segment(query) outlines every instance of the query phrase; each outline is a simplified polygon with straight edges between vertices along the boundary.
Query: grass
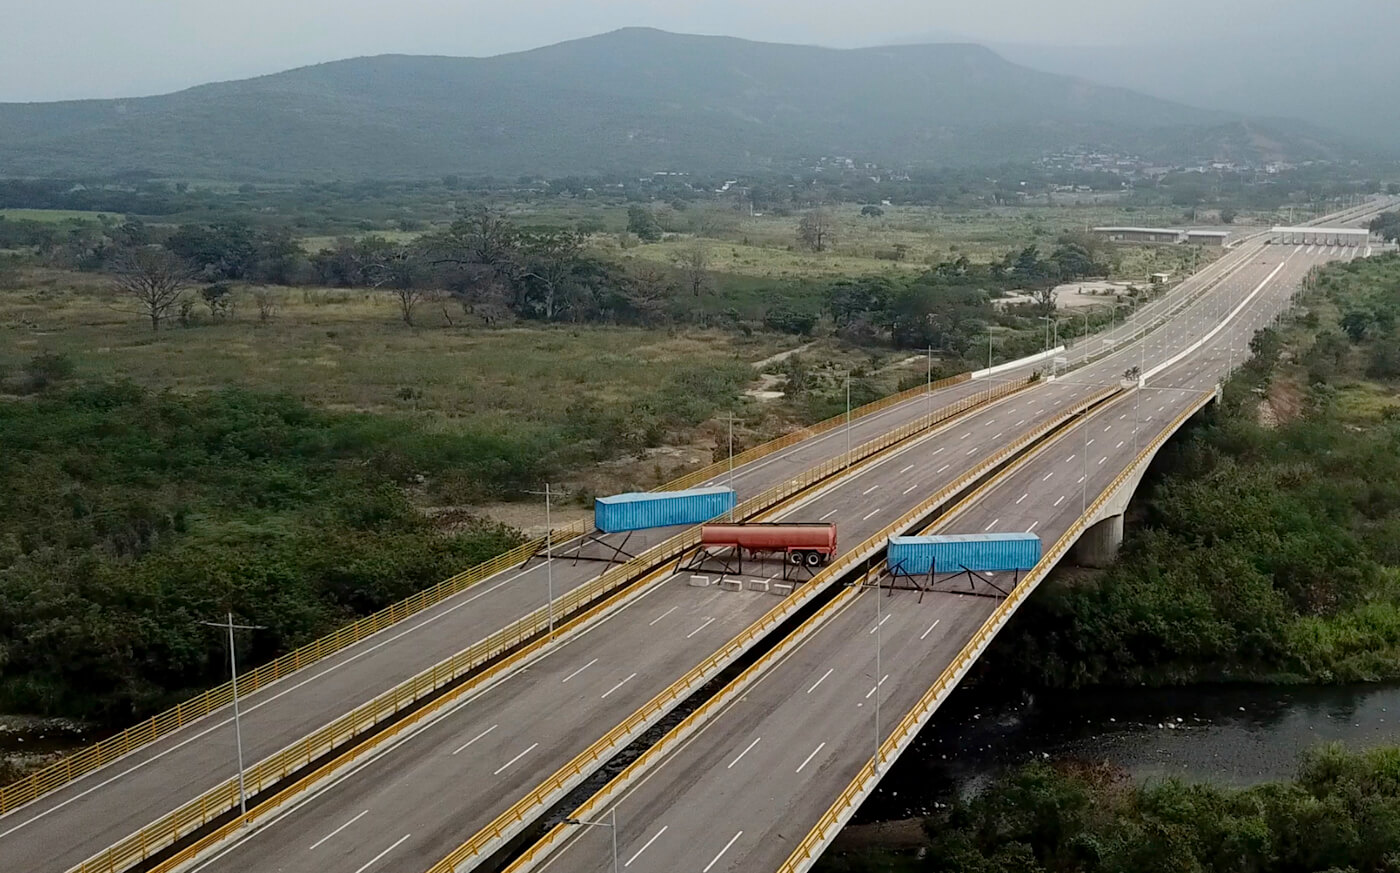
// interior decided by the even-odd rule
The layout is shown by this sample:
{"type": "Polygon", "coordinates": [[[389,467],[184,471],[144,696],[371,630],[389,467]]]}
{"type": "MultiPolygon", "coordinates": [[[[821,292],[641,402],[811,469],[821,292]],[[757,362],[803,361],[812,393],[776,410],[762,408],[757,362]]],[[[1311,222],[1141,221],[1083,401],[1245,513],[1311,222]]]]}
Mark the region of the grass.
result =
{"type": "Polygon", "coordinates": [[[0,369],[12,372],[36,354],[51,352],[70,356],[82,377],[105,379],[129,378],[145,386],[197,392],[235,384],[255,390],[285,392],[331,409],[412,414],[448,430],[460,421],[502,432],[527,424],[561,420],[577,404],[615,405],[661,384],[686,369],[754,361],[797,344],[797,339],[760,332],[748,337],[721,331],[649,329],[599,326],[532,326],[491,330],[448,328],[437,306],[425,304],[418,312],[419,329],[401,323],[394,300],[383,292],[335,289],[277,289],[282,307],[270,323],[258,324],[255,306],[244,291],[231,320],[211,323],[206,313],[199,324],[153,332],[136,315],[114,310],[101,282],[82,275],[50,274],[31,279],[17,291],[0,292],[0,320],[13,340],[0,349],[0,369]]]}
{"type": "Polygon", "coordinates": [[[124,221],[124,215],[117,213],[104,213],[74,210],[38,209],[10,208],[0,210],[0,217],[10,220],[24,220],[56,223],[71,220],[98,220],[104,216],[118,223],[124,221]]]}

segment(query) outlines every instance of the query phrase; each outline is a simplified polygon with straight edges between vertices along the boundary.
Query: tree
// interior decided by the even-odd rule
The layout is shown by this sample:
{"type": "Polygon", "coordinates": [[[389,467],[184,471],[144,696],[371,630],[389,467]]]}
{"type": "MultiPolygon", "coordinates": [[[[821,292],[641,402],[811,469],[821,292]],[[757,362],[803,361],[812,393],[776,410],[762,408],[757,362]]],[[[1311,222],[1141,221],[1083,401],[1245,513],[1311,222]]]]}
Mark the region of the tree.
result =
{"type": "Polygon", "coordinates": [[[413,316],[417,306],[424,297],[425,262],[415,246],[407,244],[398,244],[387,249],[374,261],[366,267],[365,273],[374,287],[388,287],[397,300],[403,322],[410,327],[414,325],[413,316]]]}
{"type": "Polygon", "coordinates": [[[151,247],[141,247],[120,252],[114,260],[113,286],[115,291],[131,300],[141,314],[149,318],[152,331],[159,331],[160,323],[179,302],[194,279],[194,272],[185,261],[170,251],[151,247]]]}
{"type": "Polygon", "coordinates": [[[1384,212],[1369,223],[1368,228],[1388,242],[1395,242],[1400,240],[1400,212],[1384,212]]]}
{"type": "Polygon", "coordinates": [[[259,322],[264,323],[270,322],[276,313],[278,300],[273,289],[265,286],[260,286],[253,289],[252,294],[259,316],[259,322]]]}
{"type": "Polygon", "coordinates": [[[798,225],[797,238],[801,243],[814,252],[823,252],[835,242],[835,219],[831,212],[822,207],[809,212],[803,216],[798,225]]]}
{"type": "Polygon", "coordinates": [[[211,320],[217,320],[230,314],[232,299],[232,290],[230,284],[223,282],[217,282],[207,286],[200,291],[200,296],[209,310],[211,320]]]}
{"type": "Polygon", "coordinates": [[[627,230],[645,242],[656,242],[662,240],[663,232],[653,213],[648,209],[640,205],[632,205],[628,211],[628,221],[627,230]]]}
{"type": "Polygon", "coordinates": [[[705,243],[697,239],[687,245],[676,255],[675,262],[682,275],[684,284],[692,297],[699,298],[710,282],[709,266],[710,262],[709,250],[705,243]]]}
{"type": "Polygon", "coordinates": [[[522,278],[534,293],[520,303],[533,309],[546,320],[555,320],[564,308],[564,296],[579,264],[582,242],[580,235],[566,231],[549,231],[525,237],[524,246],[524,263],[522,278]]]}
{"type": "Polygon", "coordinates": [[[884,215],[884,211],[881,207],[874,205],[865,205],[860,211],[860,215],[864,217],[881,217],[884,215]]]}
{"type": "Polygon", "coordinates": [[[1233,224],[1239,214],[1236,209],[1228,207],[1220,209],[1220,219],[1223,224],[1233,224]]]}

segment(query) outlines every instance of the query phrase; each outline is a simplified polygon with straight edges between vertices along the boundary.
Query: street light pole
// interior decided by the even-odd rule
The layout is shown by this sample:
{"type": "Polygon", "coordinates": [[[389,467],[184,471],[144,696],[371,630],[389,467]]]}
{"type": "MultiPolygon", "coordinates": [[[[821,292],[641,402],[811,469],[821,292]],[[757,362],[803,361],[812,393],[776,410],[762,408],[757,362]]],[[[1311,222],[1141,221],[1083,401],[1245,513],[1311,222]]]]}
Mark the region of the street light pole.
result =
{"type": "MultiPolygon", "coordinates": [[[[728,487],[732,492],[734,489],[734,440],[733,429],[736,419],[731,412],[726,419],[728,427],[728,487]]],[[[730,522],[734,521],[734,507],[732,504],[728,513],[730,522]]]]}
{"type": "Polygon", "coordinates": [[[609,810],[609,822],[583,820],[574,818],[563,819],[565,824],[588,827],[601,827],[608,828],[611,832],[611,840],[613,873],[619,873],[619,860],[617,839],[616,806],[609,810]]]}
{"type": "Polygon", "coordinates": [[[879,775],[881,767],[880,750],[881,743],[880,720],[880,688],[882,672],[881,659],[881,634],[882,612],[879,581],[877,577],[874,589],[876,608],[875,644],[876,648],[875,692],[874,729],[874,772],[879,775]]]}
{"type": "Polygon", "coordinates": [[[544,496],[546,504],[546,566],[547,588],[547,610],[548,632],[552,635],[555,625],[553,605],[552,546],[552,492],[550,483],[545,483],[544,491],[529,491],[525,493],[544,496]]]}
{"type": "Polygon", "coordinates": [[[933,350],[931,346],[927,349],[927,371],[926,394],[926,414],[931,416],[932,390],[932,354],[933,350]]]}
{"type": "Polygon", "coordinates": [[[200,622],[207,626],[227,628],[231,676],[238,774],[240,813],[245,819],[244,826],[246,826],[247,800],[244,760],[241,733],[241,718],[238,685],[234,631],[264,629],[264,626],[242,625],[234,625],[232,613],[228,612],[225,622],[200,622]]]}
{"type": "Polygon", "coordinates": [[[846,418],[845,431],[846,453],[846,466],[849,467],[851,460],[851,434],[850,430],[851,422],[851,389],[850,372],[846,371],[846,418]]]}

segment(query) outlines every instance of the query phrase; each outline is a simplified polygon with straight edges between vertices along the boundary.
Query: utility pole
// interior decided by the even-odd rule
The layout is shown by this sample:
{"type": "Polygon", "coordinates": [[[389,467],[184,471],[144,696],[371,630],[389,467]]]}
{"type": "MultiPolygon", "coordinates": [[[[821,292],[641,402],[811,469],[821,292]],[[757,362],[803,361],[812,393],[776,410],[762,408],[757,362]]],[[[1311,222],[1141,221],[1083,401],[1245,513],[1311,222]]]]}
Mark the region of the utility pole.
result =
{"type": "MultiPolygon", "coordinates": [[[[726,420],[728,428],[728,487],[732,492],[734,489],[734,439],[733,430],[736,420],[732,412],[727,415],[726,420]]],[[[732,504],[728,514],[731,524],[734,520],[734,506],[732,504]]]]}
{"type": "Polygon", "coordinates": [[[526,493],[545,497],[546,509],[546,559],[548,632],[552,635],[555,627],[553,604],[554,597],[553,590],[552,563],[552,492],[550,483],[545,483],[544,491],[527,491],[526,493]]]}
{"type": "Polygon", "coordinates": [[[851,387],[850,372],[846,371],[846,422],[845,431],[846,453],[846,466],[849,467],[851,462],[851,387]]]}
{"type": "Polygon", "coordinates": [[[927,349],[927,371],[926,394],[926,416],[931,416],[932,392],[932,356],[933,350],[931,346],[927,349]]]}
{"type": "Polygon", "coordinates": [[[882,673],[881,650],[881,626],[883,618],[882,614],[880,586],[877,577],[874,587],[874,594],[876,602],[876,623],[874,635],[876,651],[875,689],[874,730],[874,772],[878,775],[881,769],[880,749],[881,745],[880,715],[881,709],[880,699],[881,695],[880,689],[882,673]]]}
{"type": "Polygon", "coordinates": [[[988,326],[988,370],[992,369],[993,353],[993,333],[990,323],[988,326]]]}
{"type": "MultiPolygon", "coordinates": [[[[230,663],[237,759],[240,811],[240,815],[246,819],[247,809],[247,799],[243,750],[241,734],[241,721],[234,630],[252,630],[265,629],[264,626],[244,625],[234,625],[232,613],[228,612],[224,622],[200,622],[207,626],[223,628],[227,630],[228,651],[230,663]]],[[[244,826],[248,825],[245,819],[244,826]]]]}
{"type": "Polygon", "coordinates": [[[563,819],[565,824],[588,827],[601,827],[608,828],[611,832],[612,861],[613,873],[619,873],[619,860],[617,840],[616,806],[609,810],[609,822],[584,820],[572,818],[563,819]]]}

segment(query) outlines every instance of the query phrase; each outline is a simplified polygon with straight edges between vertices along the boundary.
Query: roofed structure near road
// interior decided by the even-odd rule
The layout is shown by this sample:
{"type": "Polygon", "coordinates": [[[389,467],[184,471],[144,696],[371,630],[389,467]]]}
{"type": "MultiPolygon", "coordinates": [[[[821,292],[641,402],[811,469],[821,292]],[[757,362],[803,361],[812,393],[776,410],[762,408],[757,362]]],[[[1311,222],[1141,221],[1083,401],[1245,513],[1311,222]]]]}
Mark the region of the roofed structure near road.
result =
{"type": "Polygon", "coordinates": [[[1094,227],[1093,233],[1109,241],[1119,242],[1154,243],[1164,243],[1173,244],[1181,242],[1185,235],[1185,230],[1173,228],[1117,227],[1094,227]]]}
{"type": "Polygon", "coordinates": [[[1366,228],[1288,227],[1273,227],[1268,234],[1270,243],[1315,245],[1365,246],[1369,241],[1370,233],[1366,228]]]}

